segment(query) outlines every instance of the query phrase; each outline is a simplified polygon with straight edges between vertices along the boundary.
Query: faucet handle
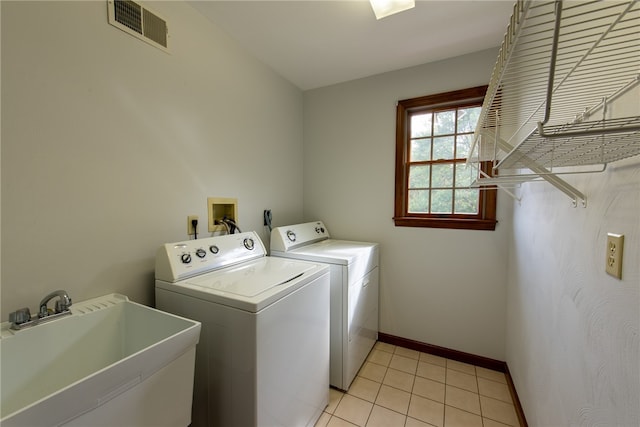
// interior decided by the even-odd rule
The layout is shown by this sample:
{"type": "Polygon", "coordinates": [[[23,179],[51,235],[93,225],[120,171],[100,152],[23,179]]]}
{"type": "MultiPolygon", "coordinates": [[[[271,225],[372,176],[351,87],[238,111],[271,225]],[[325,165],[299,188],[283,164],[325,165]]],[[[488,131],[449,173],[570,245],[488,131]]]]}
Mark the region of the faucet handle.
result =
{"type": "Polygon", "coordinates": [[[68,310],[69,308],[72,304],[72,302],[71,298],[67,297],[56,300],[55,305],[55,313],[60,313],[68,310]]]}
{"type": "Polygon", "coordinates": [[[31,316],[29,308],[25,307],[9,314],[9,322],[10,322],[16,325],[22,324],[27,322],[31,320],[31,316]]]}
{"type": "Polygon", "coordinates": [[[40,318],[47,317],[49,314],[49,310],[46,305],[40,305],[38,316],[40,318]]]}

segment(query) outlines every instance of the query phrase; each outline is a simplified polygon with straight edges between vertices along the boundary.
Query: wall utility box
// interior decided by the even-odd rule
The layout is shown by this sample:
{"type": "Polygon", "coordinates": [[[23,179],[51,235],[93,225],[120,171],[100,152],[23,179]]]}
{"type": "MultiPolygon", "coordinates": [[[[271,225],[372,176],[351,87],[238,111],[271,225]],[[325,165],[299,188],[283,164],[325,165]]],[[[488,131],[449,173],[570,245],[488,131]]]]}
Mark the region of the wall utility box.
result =
{"type": "Polygon", "coordinates": [[[224,217],[229,218],[238,223],[237,204],[237,199],[233,198],[207,197],[208,214],[208,232],[225,231],[226,229],[220,222],[224,217]]]}

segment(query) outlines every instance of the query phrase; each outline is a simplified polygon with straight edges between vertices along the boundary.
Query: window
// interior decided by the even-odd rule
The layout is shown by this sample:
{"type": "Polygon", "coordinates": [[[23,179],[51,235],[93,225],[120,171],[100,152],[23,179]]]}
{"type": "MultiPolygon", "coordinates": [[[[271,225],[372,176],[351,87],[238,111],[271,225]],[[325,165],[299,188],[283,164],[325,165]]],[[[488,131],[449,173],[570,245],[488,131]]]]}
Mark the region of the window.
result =
{"type": "MultiPolygon", "coordinates": [[[[477,167],[466,163],[487,86],[398,101],[397,107],[396,152],[396,186],[394,219],[396,226],[494,230],[496,222],[496,189],[471,188],[471,183],[478,177],[477,167]]],[[[483,162],[480,169],[491,175],[491,162],[483,162]]]]}

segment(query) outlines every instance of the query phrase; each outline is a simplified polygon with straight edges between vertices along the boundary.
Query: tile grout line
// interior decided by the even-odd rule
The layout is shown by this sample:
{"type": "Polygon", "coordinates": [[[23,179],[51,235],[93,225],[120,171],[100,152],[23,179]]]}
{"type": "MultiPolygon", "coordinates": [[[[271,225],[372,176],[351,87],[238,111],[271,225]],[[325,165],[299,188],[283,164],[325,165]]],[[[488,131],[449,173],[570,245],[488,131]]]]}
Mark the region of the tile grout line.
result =
{"type": "MultiPolygon", "coordinates": [[[[377,399],[381,389],[382,383],[380,383],[380,387],[378,387],[378,390],[374,399],[373,404],[366,421],[365,423],[365,427],[368,423],[370,418],[374,408],[375,408],[377,399]]],[[[384,381],[384,377],[388,371],[388,368],[387,368],[383,377],[383,381],[384,381]]]]}
{"type": "Polygon", "coordinates": [[[480,411],[480,416],[483,427],[485,423],[484,420],[482,405],[482,402],[480,398],[480,390],[479,381],[477,373],[477,369],[474,365],[474,371],[475,375],[476,385],[478,392],[478,403],[480,411]]]}
{"type": "Polygon", "coordinates": [[[444,382],[445,388],[444,397],[443,418],[442,423],[443,427],[445,426],[446,415],[447,397],[447,387],[448,383],[447,379],[448,375],[448,370],[447,366],[448,364],[449,363],[445,362],[445,384],[444,382]]]}

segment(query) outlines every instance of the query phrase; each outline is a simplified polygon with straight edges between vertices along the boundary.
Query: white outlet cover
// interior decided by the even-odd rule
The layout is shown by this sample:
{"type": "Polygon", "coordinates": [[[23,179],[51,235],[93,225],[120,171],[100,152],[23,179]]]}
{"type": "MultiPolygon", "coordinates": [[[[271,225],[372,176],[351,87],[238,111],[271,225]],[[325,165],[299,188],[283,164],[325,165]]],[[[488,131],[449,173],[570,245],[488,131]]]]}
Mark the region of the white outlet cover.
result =
{"type": "Polygon", "coordinates": [[[606,273],[619,279],[622,279],[622,263],[623,255],[624,235],[608,233],[607,238],[605,261],[605,269],[606,273]]]}

